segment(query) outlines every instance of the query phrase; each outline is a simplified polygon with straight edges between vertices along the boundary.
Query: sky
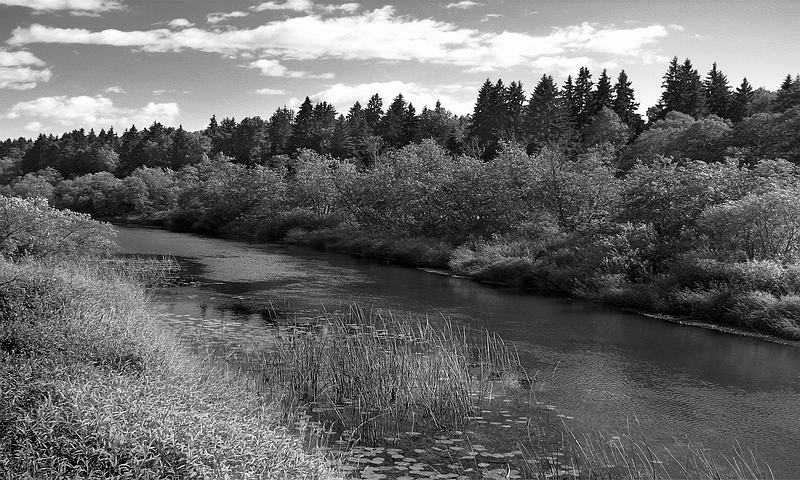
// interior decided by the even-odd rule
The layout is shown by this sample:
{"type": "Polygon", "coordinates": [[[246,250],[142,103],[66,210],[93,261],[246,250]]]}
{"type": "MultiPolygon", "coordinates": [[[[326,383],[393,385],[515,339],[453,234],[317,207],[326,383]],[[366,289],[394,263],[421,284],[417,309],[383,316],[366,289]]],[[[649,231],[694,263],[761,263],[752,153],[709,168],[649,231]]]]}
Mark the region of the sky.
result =
{"type": "Polygon", "coordinates": [[[553,75],[560,82],[583,66],[590,67],[595,80],[604,67],[614,78],[623,67],[633,84],[642,112],[659,99],[661,78],[671,57],[689,58],[704,77],[715,60],[735,88],[745,76],[753,86],[776,90],[786,75],[800,73],[800,0],[411,0],[344,2],[285,0],[0,0],[0,137],[35,137],[40,132],[58,134],[77,128],[114,128],[120,132],[134,123],[141,129],[155,121],[192,130],[204,129],[212,114],[222,117],[270,116],[280,106],[297,107],[307,95],[316,101],[328,101],[344,114],[356,100],[364,104],[372,94],[379,93],[387,106],[399,92],[419,110],[437,101],[456,114],[471,113],[479,86],[486,80],[521,81],[529,95],[543,74],[553,75]]]}

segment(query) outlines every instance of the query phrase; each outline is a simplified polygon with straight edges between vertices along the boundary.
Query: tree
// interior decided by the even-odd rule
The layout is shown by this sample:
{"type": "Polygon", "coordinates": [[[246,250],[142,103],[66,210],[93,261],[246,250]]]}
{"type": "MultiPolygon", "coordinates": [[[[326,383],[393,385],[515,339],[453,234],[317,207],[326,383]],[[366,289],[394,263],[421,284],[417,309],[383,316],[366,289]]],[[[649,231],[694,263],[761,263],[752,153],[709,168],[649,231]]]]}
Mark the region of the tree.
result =
{"type": "Polygon", "coordinates": [[[269,140],[269,152],[270,156],[281,155],[289,153],[289,148],[292,131],[292,124],[294,120],[294,112],[285,106],[276,110],[272,115],[269,120],[267,128],[267,133],[269,140]]]}
{"type": "Polygon", "coordinates": [[[524,125],[525,137],[527,141],[529,152],[537,151],[550,143],[555,142],[562,133],[565,114],[560,101],[558,89],[551,75],[543,75],[532,92],[531,97],[525,110],[524,125]]]}
{"type": "Polygon", "coordinates": [[[730,89],[727,78],[722,72],[718,70],[716,62],[714,62],[703,84],[705,95],[705,100],[709,113],[716,115],[721,118],[731,118],[731,103],[732,101],[730,89]]]}
{"type": "Polygon", "coordinates": [[[380,123],[383,116],[383,102],[380,96],[376,92],[369,100],[364,111],[364,119],[372,135],[378,135],[379,133],[380,123]]]}
{"type": "Polygon", "coordinates": [[[639,107],[639,103],[635,101],[635,96],[632,84],[628,79],[627,73],[623,70],[619,74],[614,89],[614,98],[612,108],[619,117],[621,121],[630,127],[635,134],[640,133],[644,127],[644,123],[637,111],[639,107]]]}
{"type": "Polygon", "coordinates": [[[762,193],[751,193],[742,198],[711,207],[704,212],[699,222],[703,231],[710,239],[709,245],[714,250],[735,261],[741,259],[736,257],[737,253],[743,254],[745,260],[771,260],[786,263],[794,263],[800,258],[800,191],[796,185],[792,188],[776,188],[762,193]]]}
{"type": "Polygon", "coordinates": [[[500,136],[504,139],[514,141],[524,141],[523,131],[524,111],[526,96],[521,82],[512,81],[506,89],[504,101],[508,126],[500,136]]]}
{"type": "Polygon", "coordinates": [[[575,119],[575,128],[579,131],[589,122],[593,114],[591,110],[592,92],[593,83],[591,80],[591,73],[587,67],[581,67],[575,81],[573,96],[575,119]]]}
{"type": "Polygon", "coordinates": [[[114,232],[110,225],[92,220],[89,216],[65,210],[59,210],[49,207],[45,199],[28,199],[0,196],[0,257],[15,258],[26,256],[39,257],[51,257],[61,260],[65,257],[72,256],[78,257],[93,253],[108,253],[114,249],[113,239],[114,232]]]}
{"type": "Polygon", "coordinates": [[[407,127],[408,115],[407,104],[402,94],[398,94],[389,107],[381,120],[380,129],[381,136],[387,146],[397,148],[406,144],[408,131],[407,127]]]}
{"type": "Polygon", "coordinates": [[[629,127],[625,125],[614,111],[607,107],[603,107],[603,109],[594,116],[590,124],[585,127],[582,133],[583,143],[588,146],[607,144],[612,147],[614,151],[620,150],[627,142],[631,135],[629,127]]]}
{"type": "Polygon", "coordinates": [[[600,76],[598,77],[598,81],[594,91],[590,96],[589,104],[587,113],[591,117],[596,115],[605,108],[612,108],[614,104],[614,90],[612,87],[611,82],[606,69],[603,69],[600,76]]]}
{"type": "Polygon", "coordinates": [[[333,140],[333,136],[336,125],[337,113],[333,105],[323,101],[314,106],[312,117],[311,140],[311,148],[320,153],[327,153],[331,151],[333,140]]]}
{"type": "Polygon", "coordinates": [[[787,75],[777,92],[773,106],[773,111],[777,113],[783,112],[795,106],[800,105],[800,74],[793,79],[791,75],[787,75]]]}
{"type": "Polygon", "coordinates": [[[748,114],[748,108],[753,99],[754,96],[752,87],[746,78],[744,78],[741,84],[732,95],[730,107],[730,117],[733,122],[737,123],[744,119],[748,114]]]}
{"type": "Polygon", "coordinates": [[[674,56],[663,78],[661,98],[656,106],[648,110],[648,116],[651,122],[663,119],[668,112],[675,111],[687,114],[697,118],[705,114],[707,110],[702,82],[699,75],[688,58],[682,64],[678,64],[678,58],[674,56]]]}
{"type": "Polygon", "coordinates": [[[289,150],[294,151],[303,148],[313,149],[314,145],[314,107],[309,97],[306,97],[304,101],[301,105],[296,115],[289,143],[289,150]]]}

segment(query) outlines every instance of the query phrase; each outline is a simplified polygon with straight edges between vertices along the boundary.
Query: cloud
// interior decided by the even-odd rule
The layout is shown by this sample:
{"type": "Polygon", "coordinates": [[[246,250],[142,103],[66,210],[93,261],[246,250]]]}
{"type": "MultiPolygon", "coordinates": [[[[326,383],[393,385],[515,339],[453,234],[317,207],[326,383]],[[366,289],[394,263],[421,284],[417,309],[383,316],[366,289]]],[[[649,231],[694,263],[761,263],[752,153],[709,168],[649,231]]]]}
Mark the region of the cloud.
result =
{"type": "Polygon", "coordinates": [[[261,88],[263,89],[258,89],[254,92],[259,95],[284,95],[287,93],[285,90],[279,89],[265,88],[261,88]]]}
{"type": "Polygon", "coordinates": [[[155,121],[167,124],[174,124],[181,111],[176,103],[157,103],[151,102],[141,108],[125,108],[115,106],[112,100],[101,95],[95,96],[61,96],[41,97],[34,100],[16,103],[2,117],[14,120],[29,120],[28,126],[35,126],[35,130],[60,131],[81,128],[107,128],[111,126],[118,128],[126,128],[132,124],[149,125],[155,121]]]}
{"type": "Polygon", "coordinates": [[[112,86],[105,89],[104,88],[104,93],[125,94],[126,92],[124,88],[120,86],[112,86]]]}
{"type": "Polygon", "coordinates": [[[249,14],[248,12],[240,11],[235,11],[231,12],[219,12],[208,14],[206,18],[207,22],[213,24],[219,23],[225,20],[232,18],[240,18],[248,16],[249,14]]]}
{"type": "Polygon", "coordinates": [[[49,81],[52,75],[50,69],[45,67],[45,63],[30,52],[24,51],[9,51],[4,49],[0,49],[0,89],[6,89],[24,90],[35,88],[38,83],[49,81]]]}
{"type": "Polygon", "coordinates": [[[345,59],[349,60],[411,61],[459,66],[474,70],[487,71],[528,65],[539,57],[560,56],[574,57],[595,54],[627,57],[627,61],[649,55],[657,42],[669,34],[668,28],[661,25],[625,28],[587,23],[552,29],[548,34],[538,36],[516,32],[483,32],[428,18],[424,19],[396,15],[393,7],[387,6],[372,11],[326,18],[313,14],[273,21],[254,28],[211,30],[188,28],[178,30],[160,29],[141,31],[124,31],[111,29],[98,31],[74,28],[56,28],[38,24],[16,28],[8,42],[13,45],[41,43],[93,44],[129,47],[150,52],[176,52],[191,50],[217,53],[228,56],[260,55],[289,60],[345,59]]]}
{"type": "Polygon", "coordinates": [[[247,66],[250,68],[260,69],[262,76],[290,78],[313,78],[330,79],[335,76],[331,73],[315,74],[305,71],[291,71],[277,60],[271,59],[260,59],[251,63],[247,66]]]}
{"type": "Polygon", "coordinates": [[[177,18],[168,22],[167,26],[174,28],[187,28],[192,27],[196,25],[185,18],[177,18]]]}
{"type": "Polygon", "coordinates": [[[321,5],[317,4],[316,7],[321,9],[326,12],[331,13],[339,11],[343,12],[352,13],[356,12],[360,7],[360,3],[343,3],[345,4],[331,5],[321,5]]]}
{"type": "Polygon", "coordinates": [[[485,4],[468,0],[463,1],[455,2],[447,4],[444,8],[451,9],[468,9],[485,5],[485,4]]]}
{"type": "Polygon", "coordinates": [[[122,4],[116,0],[0,0],[0,5],[28,7],[36,11],[68,11],[72,14],[77,15],[95,15],[102,12],[122,9],[122,4]]]}
{"type": "Polygon", "coordinates": [[[373,94],[377,93],[384,100],[384,106],[388,105],[398,94],[402,93],[406,101],[413,103],[417,112],[421,111],[423,106],[434,107],[437,100],[441,101],[442,106],[457,114],[466,114],[472,111],[474,104],[474,95],[477,90],[477,86],[453,85],[444,85],[432,87],[428,87],[415,82],[391,81],[348,85],[341,83],[328,86],[325,90],[316,93],[311,97],[318,101],[326,101],[333,104],[340,112],[346,112],[357,100],[364,106],[373,94]]]}
{"type": "Polygon", "coordinates": [[[314,3],[309,0],[285,0],[282,4],[274,1],[268,1],[252,7],[250,8],[255,11],[276,10],[288,10],[300,12],[307,12],[312,10],[314,3]]]}

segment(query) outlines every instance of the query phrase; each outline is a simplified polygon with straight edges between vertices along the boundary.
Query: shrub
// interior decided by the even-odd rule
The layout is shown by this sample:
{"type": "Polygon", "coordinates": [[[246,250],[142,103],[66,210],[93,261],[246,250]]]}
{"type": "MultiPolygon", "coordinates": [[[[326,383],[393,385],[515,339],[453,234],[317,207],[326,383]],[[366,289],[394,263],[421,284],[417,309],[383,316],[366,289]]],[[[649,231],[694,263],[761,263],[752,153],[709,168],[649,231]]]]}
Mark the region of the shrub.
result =
{"type": "Polygon", "coordinates": [[[45,199],[28,199],[0,196],[0,256],[14,258],[24,256],[42,257],[53,256],[76,256],[94,252],[109,252],[114,245],[111,239],[114,233],[110,225],[92,220],[88,215],[59,210],[49,207],[45,199]]]}

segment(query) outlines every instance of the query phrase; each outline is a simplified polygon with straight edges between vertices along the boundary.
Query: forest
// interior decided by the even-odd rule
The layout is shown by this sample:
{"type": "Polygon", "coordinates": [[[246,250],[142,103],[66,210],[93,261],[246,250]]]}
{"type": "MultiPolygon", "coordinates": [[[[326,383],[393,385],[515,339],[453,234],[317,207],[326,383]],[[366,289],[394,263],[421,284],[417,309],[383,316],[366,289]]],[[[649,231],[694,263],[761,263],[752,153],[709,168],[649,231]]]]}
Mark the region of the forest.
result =
{"type": "MultiPolygon", "coordinates": [[[[487,81],[480,87],[472,115],[456,117],[440,104],[419,111],[400,94],[386,106],[377,94],[340,115],[330,103],[305,100],[296,112],[283,106],[268,117],[211,119],[205,130],[193,132],[156,123],[140,130],[134,125],[119,134],[112,129],[6,140],[0,144],[0,195],[44,199],[53,207],[89,214],[96,218],[153,224],[180,230],[239,235],[336,249],[440,268],[481,280],[545,291],[562,292],[643,311],[689,316],[744,331],[799,340],[800,330],[800,76],[787,75],[776,91],[754,89],[745,78],[734,88],[715,63],[703,77],[688,59],[681,63],[676,56],[663,75],[661,100],[641,118],[632,83],[623,70],[613,80],[604,69],[596,78],[585,66],[559,86],[550,75],[542,76],[528,95],[520,82],[487,81]]],[[[24,241],[0,243],[1,253],[11,257],[33,247],[24,241]]]]}

